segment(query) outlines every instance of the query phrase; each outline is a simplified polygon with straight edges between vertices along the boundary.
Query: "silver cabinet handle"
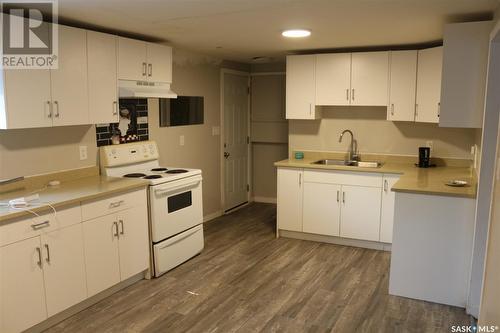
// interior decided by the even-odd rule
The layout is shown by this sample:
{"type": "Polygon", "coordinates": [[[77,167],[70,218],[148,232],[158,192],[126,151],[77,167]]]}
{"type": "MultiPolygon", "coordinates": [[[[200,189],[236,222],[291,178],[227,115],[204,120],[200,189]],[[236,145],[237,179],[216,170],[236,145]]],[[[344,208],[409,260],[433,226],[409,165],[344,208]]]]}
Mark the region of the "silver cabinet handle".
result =
{"type": "Polygon", "coordinates": [[[119,235],[118,224],[115,220],[115,222],[113,222],[114,233],[113,236],[119,238],[119,235]]]}
{"type": "Polygon", "coordinates": [[[384,191],[387,192],[388,190],[388,181],[386,180],[384,180],[384,191]]]}
{"type": "Polygon", "coordinates": [[[48,118],[52,118],[52,110],[51,101],[46,101],[45,105],[46,105],[48,111],[47,116],[48,118]]]}
{"type": "Polygon", "coordinates": [[[346,89],[346,99],[348,102],[349,98],[349,89],[346,89]]]}
{"type": "Polygon", "coordinates": [[[146,62],[143,62],[142,65],[142,75],[145,76],[147,75],[147,66],[146,62]]]}
{"type": "Polygon", "coordinates": [[[394,103],[392,103],[391,106],[391,115],[394,115],[394,103]]]}
{"type": "Polygon", "coordinates": [[[46,244],[44,245],[47,253],[46,262],[49,263],[50,263],[50,253],[49,246],[50,245],[46,244]]]}
{"type": "Polygon", "coordinates": [[[312,103],[309,103],[309,112],[311,116],[312,114],[312,103]]]}
{"type": "Polygon", "coordinates": [[[342,202],[345,203],[345,192],[342,192],[342,202]]]}
{"type": "Polygon", "coordinates": [[[341,191],[337,190],[337,202],[340,202],[340,192],[341,191]]]}
{"type": "Polygon", "coordinates": [[[57,118],[59,118],[60,115],[59,110],[59,106],[58,101],[55,101],[53,102],[55,106],[56,111],[55,109],[55,115],[53,115],[57,118]]]}
{"type": "Polygon", "coordinates": [[[299,186],[301,186],[302,182],[302,175],[303,174],[299,173],[299,186]]]}
{"type": "Polygon", "coordinates": [[[40,247],[36,247],[36,249],[38,256],[38,260],[37,265],[40,267],[42,267],[42,256],[40,247]]]}
{"type": "Polygon", "coordinates": [[[32,224],[31,227],[36,230],[44,227],[49,226],[50,222],[51,221],[47,220],[39,223],[32,224]]]}
{"type": "Polygon", "coordinates": [[[419,117],[418,116],[418,104],[415,104],[415,118],[419,117]]]}
{"type": "Polygon", "coordinates": [[[113,101],[112,112],[113,110],[112,114],[114,115],[117,115],[118,113],[118,105],[117,101],[113,101]]]}
{"type": "Polygon", "coordinates": [[[120,219],[119,222],[120,226],[121,224],[121,229],[120,234],[123,235],[124,235],[124,223],[122,219],[120,219]]]}
{"type": "Polygon", "coordinates": [[[438,110],[437,115],[438,119],[440,116],[440,102],[438,102],[438,109],[437,112],[438,110]]]}
{"type": "Polygon", "coordinates": [[[115,208],[121,206],[124,202],[124,200],[122,200],[115,202],[111,202],[109,206],[111,208],[115,208]]]}
{"type": "Polygon", "coordinates": [[[152,64],[148,64],[148,76],[151,77],[152,75],[152,64]]]}
{"type": "Polygon", "coordinates": [[[352,92],[352,99],[354,102],[355,98],[355,90],[353,87],[352,92]]]}

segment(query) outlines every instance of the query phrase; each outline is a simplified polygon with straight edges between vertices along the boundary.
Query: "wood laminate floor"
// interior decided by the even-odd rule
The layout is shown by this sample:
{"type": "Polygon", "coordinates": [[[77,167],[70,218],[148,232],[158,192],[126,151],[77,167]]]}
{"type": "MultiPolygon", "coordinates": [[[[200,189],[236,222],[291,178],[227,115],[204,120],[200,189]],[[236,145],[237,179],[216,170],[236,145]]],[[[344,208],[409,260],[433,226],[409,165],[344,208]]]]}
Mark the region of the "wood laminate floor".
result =
{"type": "Polygon", "coordinates": [[[51,328],[49,332],[281,332],[450,332],[450,325],[469,325],[469,320],[463,309],[407,299],[388,295],[388,281],[390,253],[386,252],[283,238],[275,239],[276,206],[269,204],[253,204],[230,215],[221,217],[205,226],[205,248],[203,253],[158,279],[140,281],[51,328]]]}

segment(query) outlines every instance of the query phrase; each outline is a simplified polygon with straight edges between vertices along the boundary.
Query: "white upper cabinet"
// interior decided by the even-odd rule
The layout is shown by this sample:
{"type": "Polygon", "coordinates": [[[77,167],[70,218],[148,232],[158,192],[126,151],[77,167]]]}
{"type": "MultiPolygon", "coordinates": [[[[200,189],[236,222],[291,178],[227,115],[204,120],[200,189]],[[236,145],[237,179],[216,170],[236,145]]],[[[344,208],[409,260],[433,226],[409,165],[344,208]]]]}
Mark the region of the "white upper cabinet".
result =
{"type": "Polygon", "coordinates": [[[352,53],[351,88],[351,105],[362,106],[387,106],[388,84],[389,62],[389,52],[384,51],[380,52],[366,52],[352,53]]]}
{"type": "Polygon", "coordinates": [[[315,99],[316,92],[315,85],[316,84],[315,77],[315,55],[297,55],[293,56],[287,56],[286,73],[286,119],[315,119],[319,117],[318,113],[315,109],[316,104],[315,99]]]}
{"type": "Polygon", "coordinates": [[[85,30],[64,26],[58,26],[59,42],[58,69],[51,70],[52,112],[53,110],[53,126],[89,124],[88,92],[86,31],[85,30]]]}
{"type": "Polygon", "coordinates": [[[417,81],[415,121],[419,122],[438,123],[439,121],[440,106],[441,84],[442,65],[443,55],[443,47],[436,47],[418,51],[417,81]]]}
{"type": "Polygon", "coordinates": [[[118,110],[117,83],[117,49],[118,37],[112,35],[91,31],[87,31],[88,78],[89,96],[89,111],[91,123],[115,123],[119,121],[118,110]]]}
{"type": "Polygon", "coordinates": [[[122,80],[146,81],[172,83],[172,49],[171,47],[120,37],[119,36],[118,46],[118,78],[122,80]]]}
{"type": "Polygon", "coordinates": [[[482,128],[487,68],[490,41],[489,37],[493,25],[491,21],[449,24],[444,27],[443,61],[441,95],[441,112],[439,122],[440,127],[482,128]]]}
{"type": "Polygon", "coordinates": [[[416,92],[417,70],[417,50],[408,50],[406,51],[391,51],[390,56],[389,100],[387,112],[387,120],[396,121],[415,121],[415,104],[416,92]]]}
{"type": "Polygon", "coordinates": [[[146,42],[122,37],[118,37],[118,78],[124,80],[135,80],[139,81],[147,79],[147,49],[146,42]]]}
{"type": "Polygon", "coordinates": [[[159,82],[172,83],[172,48],[167,46],[159,45],[160,44],[147,43],[147,56],[148,66],[147,70],[148,80],[155,82],[159,82]]]}
{"type": "Polygon", "coordinates": [[[351,73],[351,53],[339,53],[335,54],[320,54],[316,55],[316,65],[315,69],[316,83],[316,105],[350,105],[351,73]]]}

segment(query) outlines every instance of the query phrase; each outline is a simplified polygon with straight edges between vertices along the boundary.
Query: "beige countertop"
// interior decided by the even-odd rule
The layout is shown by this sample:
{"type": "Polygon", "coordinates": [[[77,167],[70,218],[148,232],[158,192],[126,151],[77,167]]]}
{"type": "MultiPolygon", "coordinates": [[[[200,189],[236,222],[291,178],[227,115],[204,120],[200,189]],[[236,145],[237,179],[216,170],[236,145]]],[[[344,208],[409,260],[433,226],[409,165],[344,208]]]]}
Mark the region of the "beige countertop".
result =
{"type": "MultiPolygon", "coordinates": [[[[0,194],[0,203],[6,202],[14,198],[24,197],[38,192],[40,204],[35,204],[27,208],[35,212],[42,212],[52,209],[43,203],[47,202],[56,208],[70,205],[78,203],[82,201],[94,199],[147,186],[148,182],[142,179],[122,178],[115,178],[96,175],[92,175],[72,180],[66,181],[57,186],[51,187],[42,187],[39,189],[28,188],[6,192],[0,194]]],[[[0,206],[0,222],[15,218],[33,215],[29,211],[0,206]]]]}
{"type": "MultiPolygon", "coordinates": [[[[413,158],[397,158],[393,159],[387,158],[382,158],[376,159],[384,161],[382,166],[378,168],[365,168],[348,166],[324,165],[312,164],[313,162],[326,157],[317,155],[306,155],[303,160],[288,159],[274,163],[276,167],[306,168],[310,169],[335,170],[392,174],[401,174],[400,178],[392,188],[393,191],[398,192],[429,194],[461,197],[476,198],[477,181],[475,173],[471,167],[466,166],[461,162],[438,163],[438,166],[429,168],[419,168],[414,165],[413,158]],[[464,187],[452,187],[444,184],[452,180],[464,180],[468,182],[468,185],[464,187]]],[[[371,159],[362,159],[365,160],[373,160],[371,159]]]]}

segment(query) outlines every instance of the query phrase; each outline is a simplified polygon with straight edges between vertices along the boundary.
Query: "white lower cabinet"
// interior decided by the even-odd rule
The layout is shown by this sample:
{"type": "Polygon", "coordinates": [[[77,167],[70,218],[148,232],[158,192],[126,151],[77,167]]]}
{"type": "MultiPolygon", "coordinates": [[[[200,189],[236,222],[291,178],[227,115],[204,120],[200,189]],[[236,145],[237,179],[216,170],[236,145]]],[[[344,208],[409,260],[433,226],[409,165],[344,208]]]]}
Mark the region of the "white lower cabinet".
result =
{"type": "Polygon", "coordinates": [[[392,229],[394,210],[394,195],[391,189],[395,182],[399,179],[399,175],[385,175],[378,173],[298,169],[286,168],[278,168],[278,230],[294,231],[327,236],[336,236],[352,239],[388,243],[392,243],[392,229]]]}
{"type": "Polygon", "coordinates": [[[0,332],[10,333],[22,331],[46,319],[47,314],[42,263],[40,237],[35,237],[15,243],[0,248],[0,322],[0,332]]]}
{"type": "Polygon", "coordinates": [[[394,220],[395,202],[395,192],[391,191],[394,184],[399,180],[400,176],[398,175],[384,175],[382,197],[380,232],[380,241],[386,243],[392,243],[393,227],[394,220]]]}
{"type": "Polygon", "coordinates": [[[304,185],[303,210],[303,232],[326,235],[333,236],[339,236],[340,216],[340,200],[341,186],[336,184],[306,183],[304,185]]]}
{"type": "Polygon", "coordinates": [[[47,311],[49,317],[84,300],[87,296],[87,289],[85,271],[83,240],[82,225],[80,223],[75,225],[48,233],[41,236],[42,256],[46,296],[47,311]]]}
{"type": "Polygon", "coordinates": [[[355,186],[343,185],[342,190],[341,220],[340,233],[341,237],[363,240],[379,241],[380,221],[381,199],[381,189],[376,187],[355,186]]]}
{"type": "Polygon", "coordinates": [[[277,185],[278,201],[277,214],[278,228],[291,231],[302,231],[302,214],[303,192],[303,169],[278,168],[278,176],[277,185]]]}
{"type": "Polygon", "coordinates": [[[149,259],[148,228],[146,205],[143,205],[83,222],[85,256],[88,292],[89,297],[98,293],[148,268],[149,259]]]}

